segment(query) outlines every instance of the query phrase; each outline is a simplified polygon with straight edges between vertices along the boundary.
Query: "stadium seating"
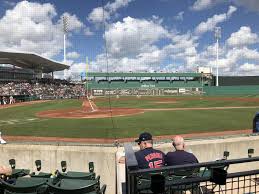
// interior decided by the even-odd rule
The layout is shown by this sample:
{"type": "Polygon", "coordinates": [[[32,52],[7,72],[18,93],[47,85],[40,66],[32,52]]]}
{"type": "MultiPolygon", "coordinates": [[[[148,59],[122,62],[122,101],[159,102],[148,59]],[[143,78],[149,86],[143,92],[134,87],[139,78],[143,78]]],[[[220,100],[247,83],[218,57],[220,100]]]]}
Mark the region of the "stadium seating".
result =
{"type": "Polygon", "coordinates": [[[17,101],[21,99],[24,99],[25,97],[29,99],[33,98],[40,99],[47,99],[68,98],[75,98],[86,95],[85,94],[85,89],[83,84],[73,84],[59,81],[55,82],[39,81],[37,83],[31,82],[10,82],[4,83],[6,82],[0,82],[0,104],[9,104],[9,97],[11,96],[17,101]]]}
{"type": "Polygon", "coordinates": [[[79,180],[63,179],[57,184],[47,183],[49,191],[49,193],[58,194],[72,194],[70,193],[77,194],[101,194],[105,192],[105,190],[106,186],[103,186],[100,190],[99,184],[99,180],[92,180],[87,182],[84,180],[79,180]]]}
{"type": "MultiPolygon", "coordinates": [[[[44,186],[46,182],[44,179],[35,179],[27,177],[23,177],[17,179],[14,184],[11,184],[5,181],[2,181],[1,179],[1,186],[4,190],[5,193],[15,194],[16,193],[41,193],[41,192],[37,192],[40,190],[39,188],[44,186]]],[[[42,189],[45,190],[47,189],[42,189]]]]}
{"type": "Polygon", "coordinates": [[[168,166],[157,169],[138,169],[138,166],[133,149],[131,144],[124,144],[126,160],[126,188],[127,194],[146,194],[163,193],[167,194],[180,193],[197,193],[195,194],[204,193],[247,193],[246,190],[250,193],[257,193],[259,185],[255,182],[258,180],[259,170],[255,169],[255,170],[231,173],[227,172],[230,165],[235,164],[235,165],[245,163],[259,161],[259,157],[252,157],[252,149],[248,151],[248,158],[246,158],[227,160],[230,152],[224,151],[224,159],[215,161],[195,164],[189,164],[174,166],[168,166]]]}
{"type": "Polygon", "coordinates": [[[70,193],[77,194],[105,194],[106,189],[106,185],[100,186],[100,176],[96,176],[94,170],[94,166],[93,162],[89,162],[89,172],[84,172],[70,171],[66,172],[66,161],[61,161],[62,171],[60,173],[57,169],[54,174],[50,173],[41,172],[41,160],[36,160],[35,162],[38,173],[32,172],[34,173],[29,174],[29,170],[19,169],[15,169],[15,160],[11,158],[10,163],[13,169],[13,174],[5,179],[0,179],[0,193],[11,194],[19,194],[23,193],[38,194],[66,194],[70,193]],[[22,177],[26,175],[29,176],[22,177]]]}
{"type": "Polygon", "coordinates": [[[10,166],[12,170],[12,176],[11,174],[10,178],[15,178],[22,177],[28,175],[29,175],[30,171],[29,169],[16,169],[16,163],[15,159],[10,159],[9,162],[10,166]]]}

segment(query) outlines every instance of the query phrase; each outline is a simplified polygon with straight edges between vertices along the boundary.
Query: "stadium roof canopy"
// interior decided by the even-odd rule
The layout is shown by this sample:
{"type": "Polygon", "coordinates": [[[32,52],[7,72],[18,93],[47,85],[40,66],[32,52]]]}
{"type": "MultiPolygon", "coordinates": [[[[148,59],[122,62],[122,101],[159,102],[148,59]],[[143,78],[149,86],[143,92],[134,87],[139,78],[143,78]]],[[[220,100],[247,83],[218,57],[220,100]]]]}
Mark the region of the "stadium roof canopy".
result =
{"type": "Polygon", "coordinates": [[[88,75],[90,77],[202,77],[202,74],[200,73],[165,73],[161,72],[151,73],[135,73],[137,72],[123,73],[119,72],[105,73],[89,72],[88,75]]]}
{"type": "Polygon", "coordinates": [[[69,67],[69,66],[52,60],[45,58],[33,53],[28,53],[6,52],[0,51],[0,64],[9,64],[23,68],[32,69],[36,69],[41,71],[44,73],[48,73],[56,71],[59,71],[70,68],[69,67]]]}

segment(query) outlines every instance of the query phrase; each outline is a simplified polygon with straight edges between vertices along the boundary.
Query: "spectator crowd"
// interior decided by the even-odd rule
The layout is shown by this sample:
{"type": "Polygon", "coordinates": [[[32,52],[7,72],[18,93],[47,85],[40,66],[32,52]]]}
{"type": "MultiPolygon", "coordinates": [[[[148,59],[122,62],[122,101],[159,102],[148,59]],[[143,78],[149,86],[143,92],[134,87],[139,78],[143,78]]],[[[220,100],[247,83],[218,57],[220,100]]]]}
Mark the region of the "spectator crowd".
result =
{"type": "Polygon", "coordinates": [[[141,134],[140,134],[139,138],[134,141],[138,143],[140,150],[136,152],[135,153],[136,158],[138,163],[138,167],[141,169],[152,168],[159,168],[165,166],[165,165],[170,166],[199,163],[197,158],[193,154],[186,151],[185,150],[185,145],[183,137],[179,136],[175,136],[172,140],[172,144],[175,150],[176,151],[167,152],[169,153],[165,154],[161,151],[153,148],[153,144],[152,135],[149,133],[145,132],[141,134]]]}
{"type": "Polygon", "coordinates": [[[5,104],[10,104],[14,103],[17,97],[25,96],[28,97],[33,97],[37,99],[54,99],[73,98],[77,98],[85,95],[85,92],[84,85],[80,84],[63,83],[57,82],[58,83],[52,82],[37,82],[33,83],[27,82],[22,82],[17,83],[13,82],[8,82],[10,83],[0,83],[0,104],[4,105],[5,104]]]}

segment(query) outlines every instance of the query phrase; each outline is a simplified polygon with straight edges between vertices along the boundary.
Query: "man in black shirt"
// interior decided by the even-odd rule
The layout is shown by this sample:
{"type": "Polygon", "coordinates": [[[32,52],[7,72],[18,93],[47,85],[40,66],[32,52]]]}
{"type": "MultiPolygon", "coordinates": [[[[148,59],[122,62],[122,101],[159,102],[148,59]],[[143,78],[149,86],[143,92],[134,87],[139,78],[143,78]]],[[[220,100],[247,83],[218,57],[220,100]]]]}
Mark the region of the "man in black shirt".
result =
{"type": "Polygon", "coordinates": [[[163,166],[164,166],[165,162],[164,161],[165,154],[161,151],[154,149],[153,148],[153,144],[152,135],[149,133],[145,132],[141,134],[137,140],[134,141],[137,142],[140,148],[140,150],[136,152],[135,153],[136,158],[138,163],[138,167],[141,169],[150,168],[159,168],[163,166]]]}
{"type": "Polygon", "coordinates": [[[173,152],[168,152],[165,157],[165,161],[168,166],[179,165],[190,164],[194,163],[198,163],[198,159],[191,153],[185,151],[185,145],[183,137],[179,136],[175,136],[172,143],[175,149],[175,151],[173,152]]]}

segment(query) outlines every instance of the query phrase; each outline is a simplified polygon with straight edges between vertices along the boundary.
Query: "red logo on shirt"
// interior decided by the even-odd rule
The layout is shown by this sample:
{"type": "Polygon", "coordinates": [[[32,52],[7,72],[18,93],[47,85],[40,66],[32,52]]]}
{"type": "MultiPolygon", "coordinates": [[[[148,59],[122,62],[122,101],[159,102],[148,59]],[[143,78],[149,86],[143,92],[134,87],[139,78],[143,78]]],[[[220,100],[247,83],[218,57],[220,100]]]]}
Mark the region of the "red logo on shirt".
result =
{"type": "Polygon", "coordinates": [[[145,156],[146,161],[148,161],[149,163],[149,168],[161,168],[159,167],[163,166],[163,161],[162,159],[163,157],[161,153],[150,153],[152,154],[147,154],[149,155],[145,156]],[[149,162],[150,161],[156,159],[155,160],[157,161],[149,162]]]}

